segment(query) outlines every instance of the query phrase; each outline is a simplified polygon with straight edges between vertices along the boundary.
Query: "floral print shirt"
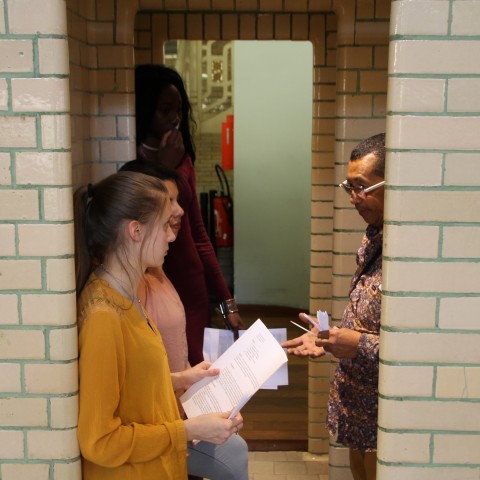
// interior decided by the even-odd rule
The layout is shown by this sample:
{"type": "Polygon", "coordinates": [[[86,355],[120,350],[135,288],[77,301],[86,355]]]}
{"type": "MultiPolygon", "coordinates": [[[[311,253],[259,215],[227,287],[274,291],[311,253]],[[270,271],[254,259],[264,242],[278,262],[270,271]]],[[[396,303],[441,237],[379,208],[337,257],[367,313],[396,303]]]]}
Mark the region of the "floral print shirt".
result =
{"type": "Polygon", "coordinates": [[[327,425],[330,435],[337,435],[337,442],[351,448],[363,451],[375,451],[377,442],[378,378],[378,358],[381,302],[382,262],[382,250],[383,230],[369,225],[357,254],[357,269],[352,279],[349,294],[349,302],[344,312],[343,319],[339,327],[352,329],[361,332],[356,359],[341,359],[335,372],[331,388],[328,406],[327,425]]]}

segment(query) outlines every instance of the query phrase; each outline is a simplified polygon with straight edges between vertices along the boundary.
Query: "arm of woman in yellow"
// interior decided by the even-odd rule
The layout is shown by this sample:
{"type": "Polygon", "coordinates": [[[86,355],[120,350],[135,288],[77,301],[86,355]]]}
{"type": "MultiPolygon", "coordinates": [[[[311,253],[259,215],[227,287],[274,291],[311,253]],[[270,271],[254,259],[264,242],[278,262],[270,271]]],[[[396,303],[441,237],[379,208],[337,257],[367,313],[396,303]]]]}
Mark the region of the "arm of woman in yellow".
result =
{"type": "MultiPolygon", "coordinates": [[[[124,383],[127,364],[125,340],[121,328],[121,319],[113,309],[98,309],[84,321],[80,333],[79,342],[80,352],[79,367],[80,371],[79,416],[78,437],[83,456],[94,463],[107,467],[115,467],[125,463],[146,462],[174,449],[178,451],[186,451],[186,433],[183,421],[178,418],[158,424],[137,422],[120,417],[118,413],[122,392],[130,387],[124,383]]],[[[123,411],[128,406],[130,418],[136,418],[134,401],[131,406],[122,404],[123,411]]],[[[150,400],[135,396],[137,403],[150,400]]],[[[145,379],[146,383],[152,379],[145,379]]]]}

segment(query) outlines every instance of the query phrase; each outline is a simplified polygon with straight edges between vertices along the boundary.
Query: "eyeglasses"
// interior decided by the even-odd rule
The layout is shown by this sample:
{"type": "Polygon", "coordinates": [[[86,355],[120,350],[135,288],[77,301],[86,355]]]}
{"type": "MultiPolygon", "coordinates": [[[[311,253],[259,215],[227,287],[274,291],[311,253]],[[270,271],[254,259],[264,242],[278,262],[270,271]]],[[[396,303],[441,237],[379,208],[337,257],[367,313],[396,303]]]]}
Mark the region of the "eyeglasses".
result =
{"type": "Polygon", "coordinates": [[[358,197],[365,198],[366,194],[375,190],[379,188],[385,184],[385,181],[382,181],[376,184],[369,187],[365,187],[361,185],[359,186],[355,186],[351,184],[346,180],[338,185],[350,196],[354,192],[358,197]]]}

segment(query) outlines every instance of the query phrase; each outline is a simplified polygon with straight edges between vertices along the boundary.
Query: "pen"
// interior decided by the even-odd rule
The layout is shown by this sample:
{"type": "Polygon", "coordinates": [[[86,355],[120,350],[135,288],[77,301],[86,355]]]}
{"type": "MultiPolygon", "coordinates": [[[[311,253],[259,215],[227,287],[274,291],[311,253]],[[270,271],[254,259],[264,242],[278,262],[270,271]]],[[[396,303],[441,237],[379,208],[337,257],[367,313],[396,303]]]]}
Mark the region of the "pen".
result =
{"type": "Polygon", "coordinates": [[[289,322],[293,324],[294,324],[294,325],[303,330],[314,335],[316,335],[311,332],[311,331],[296,323],[292,321],[289,322]]]}
{"type": "Polygon", "coordinates": [[[302,313],[303,317],[319,331],[323,329],[321,329],[319,323],[318,325],[315,321],[314,322],[310,316],[304,313],[302,313]]]}

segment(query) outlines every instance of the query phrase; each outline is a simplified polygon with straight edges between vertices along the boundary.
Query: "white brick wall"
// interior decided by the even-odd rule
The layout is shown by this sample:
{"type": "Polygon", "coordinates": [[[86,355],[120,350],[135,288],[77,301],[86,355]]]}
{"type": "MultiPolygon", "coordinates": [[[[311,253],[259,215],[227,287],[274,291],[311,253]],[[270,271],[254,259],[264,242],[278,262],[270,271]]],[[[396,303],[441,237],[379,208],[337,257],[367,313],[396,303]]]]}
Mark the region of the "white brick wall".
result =
{"type": "MultiPolygon", "coordinates": [[[[311,310],[327,308],[335,321],[341,318],[356,251],[364,226],[342,192],[332,186],[343,179],[350,149],[362,138],[386,129],[389,152],[387,172],[385,268],[381,374],[379,480],[477,479],[479,475],[478,349],[479,267],[480,146],[479,127],[480,43],[479,2],[471,0],[372,0],[352,2],[310,2],[305,9],[322,11],[312,21],[315,52],[312,157],[312,231],[311,310]],[[390,54],[387,35],[390,8],[392,17],[390,54]],[[321,34],[326,24],[325,46],[321,34]]],[[[74,291],[71,186],[101,178],[115,171],[118,163],[134,158],[133,45],[133,8],[115,10],[113,1],[95,2],[0,0],[0,34],[9,34],[0,42],[0,309],[0,479],[79,480],[81,476],[74,428],[77,414],[75,300],[74,291]]],[[[317,400],[328,389],[325,371],[312,367],[311,389],[317,403],[311,410],[310,450],[324,450],[326,439],[320,419],[326,407],[317,400]]],[[[258,38],[303,38],[308,21],[299,14],[289,23],[258,22],[258,38]]],[[[344,449],[330,448],[331,480],[350,479],[344,449]]],[[[168,22],[168,15],[160,13],[155,17],[176,38],[197,34],[189,14],[186,23],[168,22]]],[[[202,25],[208,38],[220,38],[219,15],[202,25]]],[[[142,53],[147,58],[148,42],[159,39],[160,29],[142,38],[142,53]]]]}
{"type": "Polygon", "coordinates": [[[480,30],[475,18],[479,2],[441,0],[392,1],[391,43],[390,48],[387,145],[390,149],[387,170],[387,190],[385,216],[386,224],[382,316],[379,424],[380,430],[378,475],[381,480],[474,478],[480,474],[478,455],[480,424],[478,420],[480,391],[477,387],[479,376],[478,343],[480,336],[476,311],[480,298],[478,233],[480,218],[478,214],[480,186],[477,164],[480,143],[475,132],[480,124],[480,104],[475,93],[480,77],[480,30]]]}
{"type": "Polygon", "coordinates": [[[0,37],[0,128],[2,132],[0,141],[0,195],[0,479],[45,480],[73,478],[80,480],[79,453],[76,439],[78,374],[77,369],[77,344],[73,263],[73,238],[70,139],[68,41],[60,36],[66,35],[66,2],[61,0],[32,1],[28,0],[1,0],[0,5],[0,32],[8,34],[7,38],[0,37]]]}

